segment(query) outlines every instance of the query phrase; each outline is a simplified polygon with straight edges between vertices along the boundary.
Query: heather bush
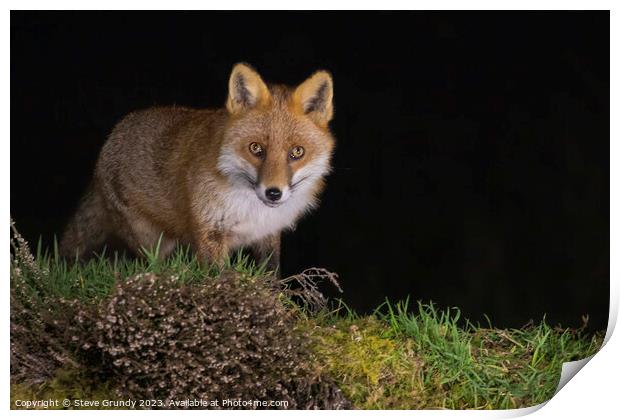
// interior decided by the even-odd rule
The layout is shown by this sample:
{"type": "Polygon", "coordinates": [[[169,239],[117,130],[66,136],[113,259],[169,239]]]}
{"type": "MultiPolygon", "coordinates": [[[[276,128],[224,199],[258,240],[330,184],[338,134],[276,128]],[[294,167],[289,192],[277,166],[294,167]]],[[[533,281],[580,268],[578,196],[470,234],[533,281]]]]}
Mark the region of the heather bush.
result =
{"type": "Polygon", "coordinates": [[[75,321],[57,327],[64,329],[71,339],[89,358],[90,364],[97,360],[101,361],[100,369],[109,371],[118,381],[120,393],[142,399],[178,399],[195,398],[211,400],[224,398],[265,399],[269,393],[282,388],[277,386],[284,380],[292,380],[311,371],[312,357],[304,341],[306,337],[296,329],[294,315],[278,299],[277,295],[262,278],[243,278],[239,273],[229,272],[203,282],[181,283],[172,275],[141,274],[117,283],[111,296],[96,306],[83,306],[76,310],[75,321]],[[100,353],[102,357],[93,357],[93,353],[100,353]]]}

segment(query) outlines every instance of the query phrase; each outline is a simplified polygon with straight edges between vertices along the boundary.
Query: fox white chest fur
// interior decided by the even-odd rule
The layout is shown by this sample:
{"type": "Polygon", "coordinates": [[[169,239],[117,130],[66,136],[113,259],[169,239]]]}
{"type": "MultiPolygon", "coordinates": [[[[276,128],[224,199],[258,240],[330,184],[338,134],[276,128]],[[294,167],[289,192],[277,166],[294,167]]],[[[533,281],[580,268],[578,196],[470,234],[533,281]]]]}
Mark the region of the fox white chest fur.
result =
{"type": "Polygon", "coordinates": [[[273,208],[267,206],[257,198],[253,190],[232,187],[228,192],[222,194],[222,200],[225,204],[213,209],[210,215],[218,220],[218,226],[229,236],[231,249],[247,246],[257,242],[268,236],[276,234],[288,228],[292,228],[303,213],[311,208],[315,201],[311,194],[296,194],[280,206],[273,208]]]}

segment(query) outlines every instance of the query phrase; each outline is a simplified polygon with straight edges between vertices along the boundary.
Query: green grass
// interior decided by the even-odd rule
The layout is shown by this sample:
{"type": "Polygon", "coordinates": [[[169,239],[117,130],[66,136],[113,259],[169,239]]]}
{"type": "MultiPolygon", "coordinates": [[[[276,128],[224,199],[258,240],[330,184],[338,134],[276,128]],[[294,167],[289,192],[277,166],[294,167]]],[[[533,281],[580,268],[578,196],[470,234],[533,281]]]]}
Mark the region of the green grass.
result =
{"type": "MultiPolygon", "coordinates": [[[[318,370],[331,376],[357,409],[408,409],[431,408],[470,409],[501,409],[531,406],[545,401],[552,397],[559,380],[562,363],[587,357],[596,352],[602,343],[602,334],[587,335],[583,329],[568,329],[554,328],[545,322],[516,329],[504,329],[475,325],[463,319],[458,308],[438,308],[432,304],[418,303],[412,306],[408,299],[394,304],[387,301],[370,316],[358,316],[341,301],[336,308],[315,314],[302,310],[299,325],[311,335],[318,370]]],[[[38,246],[32,267],[17,264],[12,258],[12,282],[16,268],[35,294],[59,296],[72,299],[95,300],[107,296],[117,280],[143,272],[172,273],[184,282],[203,281],[218,275],[222,268],[200,264],[188,250],[182,248],[165,260],[157,258],[157,251],[145,252],[144,258],[134,259],[103,255],[86,263],[70,265],[57,256],[57,251],[45,252],[38,246]],[[37,270],[45,273],[43,282],[37,270]]],[[[33,397],[63,396],[63,381],[58,378],[32,389],[12,382],[12,401],[17,395],[33,397]]],[[[265,275],[265,268],[238,253],[222,267],[253,278],[265,275]]],[[[93,394],[101,395],[101,386],[89,384],[78,392],[83,396],[94,389],[93,394]]],[[[76,393],[74,384],[64,395],[76,393]]]]}
{"type": "Polygon", "coordinates": [[[43,251],[40,240],[34,255],[37,265],[46,269],[46,280],[44,284],[32,283],[33,288],[47,295],[61,296],[68,299],[97,299],[108,295],[117,279],[129,277],[143,272],[160,273],[174,273],[181,282],[189,282],[217,276],[223,270],[232,270],[250,276],[261,276],[265,274],[266,270],[264,265],[258,265],[247,255],[237,253],[227,260],[221,268],[215,265],[200,264],[193,254],[186,248],[180,247],[168,258],[164,259],[158,258],[159,250],[143,250],[143,258],[128,258],[117,254],[109,255],[104,251],[94,258],[79,264],[72,264],[59,257],[57,246],[53,247],[52,251],[43,251]]]}

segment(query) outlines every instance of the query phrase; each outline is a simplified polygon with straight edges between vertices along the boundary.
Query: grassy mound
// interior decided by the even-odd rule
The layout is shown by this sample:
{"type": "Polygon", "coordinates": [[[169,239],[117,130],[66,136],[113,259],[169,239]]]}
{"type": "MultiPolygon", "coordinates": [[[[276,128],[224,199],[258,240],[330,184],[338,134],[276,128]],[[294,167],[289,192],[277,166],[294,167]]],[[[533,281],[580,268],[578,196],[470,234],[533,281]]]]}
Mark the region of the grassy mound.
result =
{"type": "Polygon", "coordinates": [[[68,265],[53,253],[44,253],[40,246],[33,256],[24,240],[14,231],[11,270],[11,400],[13,409],[17,400],[76,399],[102,401],[125,399],[152,399],[164,401],[237,399],[287,402],[274,408],[348,408],[371,409],[460,408],[516,408],[534,405],[551,398],[558,382],[562,363],[587,357],[599,349],[603,334],[587,336],[583,330],[551,328],[544,322],[519,329],[500,329],[477,326],[461,319],[458,309],[439,310],[431,304],[386,303],[369,316],[357,316],[343,304],[331,310],[317,288],[317,280],[334,280],[334,276],[322,270],[311,270],[286,280],[277,280],[244,257],[235,257],[222,269],[200,265],[190,253],[182,249],[166,260],[157,259],[157,252],[145,252],[145,259],[99,258],[83,264],[68,265]]]}
{"type": "Polygon", "coordinates": [[[312,335],[317,338],[314,351],[320,360],[325,373],[335,378],[336,382],[355,407],[367,409],[504,409],[528,407],[551,399],[559,381],[562,363],[583,358],[596,353],[602,342],[602,333],[587,337],[582,330],[552,328],[544,322],[519,329],[505,329],[485,328],[461,321],[459,311],[454,309],[438,310],[431,304],[419,303],[416,309],[408,308],[408,300],[393,306],[387,303],[372,316],[360,317],[353,314],[343,317],[316,318],[307,323],[312,335]]]}

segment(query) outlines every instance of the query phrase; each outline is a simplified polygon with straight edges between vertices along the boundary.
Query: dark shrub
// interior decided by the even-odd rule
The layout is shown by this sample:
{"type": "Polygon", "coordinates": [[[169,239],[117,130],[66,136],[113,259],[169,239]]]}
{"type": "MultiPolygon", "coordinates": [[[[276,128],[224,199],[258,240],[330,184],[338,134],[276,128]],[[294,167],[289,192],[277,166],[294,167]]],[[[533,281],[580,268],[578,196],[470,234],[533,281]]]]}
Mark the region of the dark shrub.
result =
{"type": "Polygon", "coordinates": [[[182,284],[172,275],[142,274],[117,283],[111,297],[98,305],[77,310],[74,325],[65,325],[70,336],[88,357],[90,365],[100,359],[102,370],[107,370],[118,380],[120,393],[138,399],[202,399],[206,400],[241,399],[281,399],[289,401],[289,408],[298,406],[295,396],[303,398],[302,404],[318,408],[332,408],[333,403],[345,406],[344,398],[337,402],[338,389],[322,379],[310,380],[313,360],[305,335],[298,331],[293,313],[282,304],[270,282],[263,278],[244,278],[239,274],[230,272],[200,283],[182,284]],[[315,401],[310,394],[312,389],[320,390],[328,399],[315,401]]]}

